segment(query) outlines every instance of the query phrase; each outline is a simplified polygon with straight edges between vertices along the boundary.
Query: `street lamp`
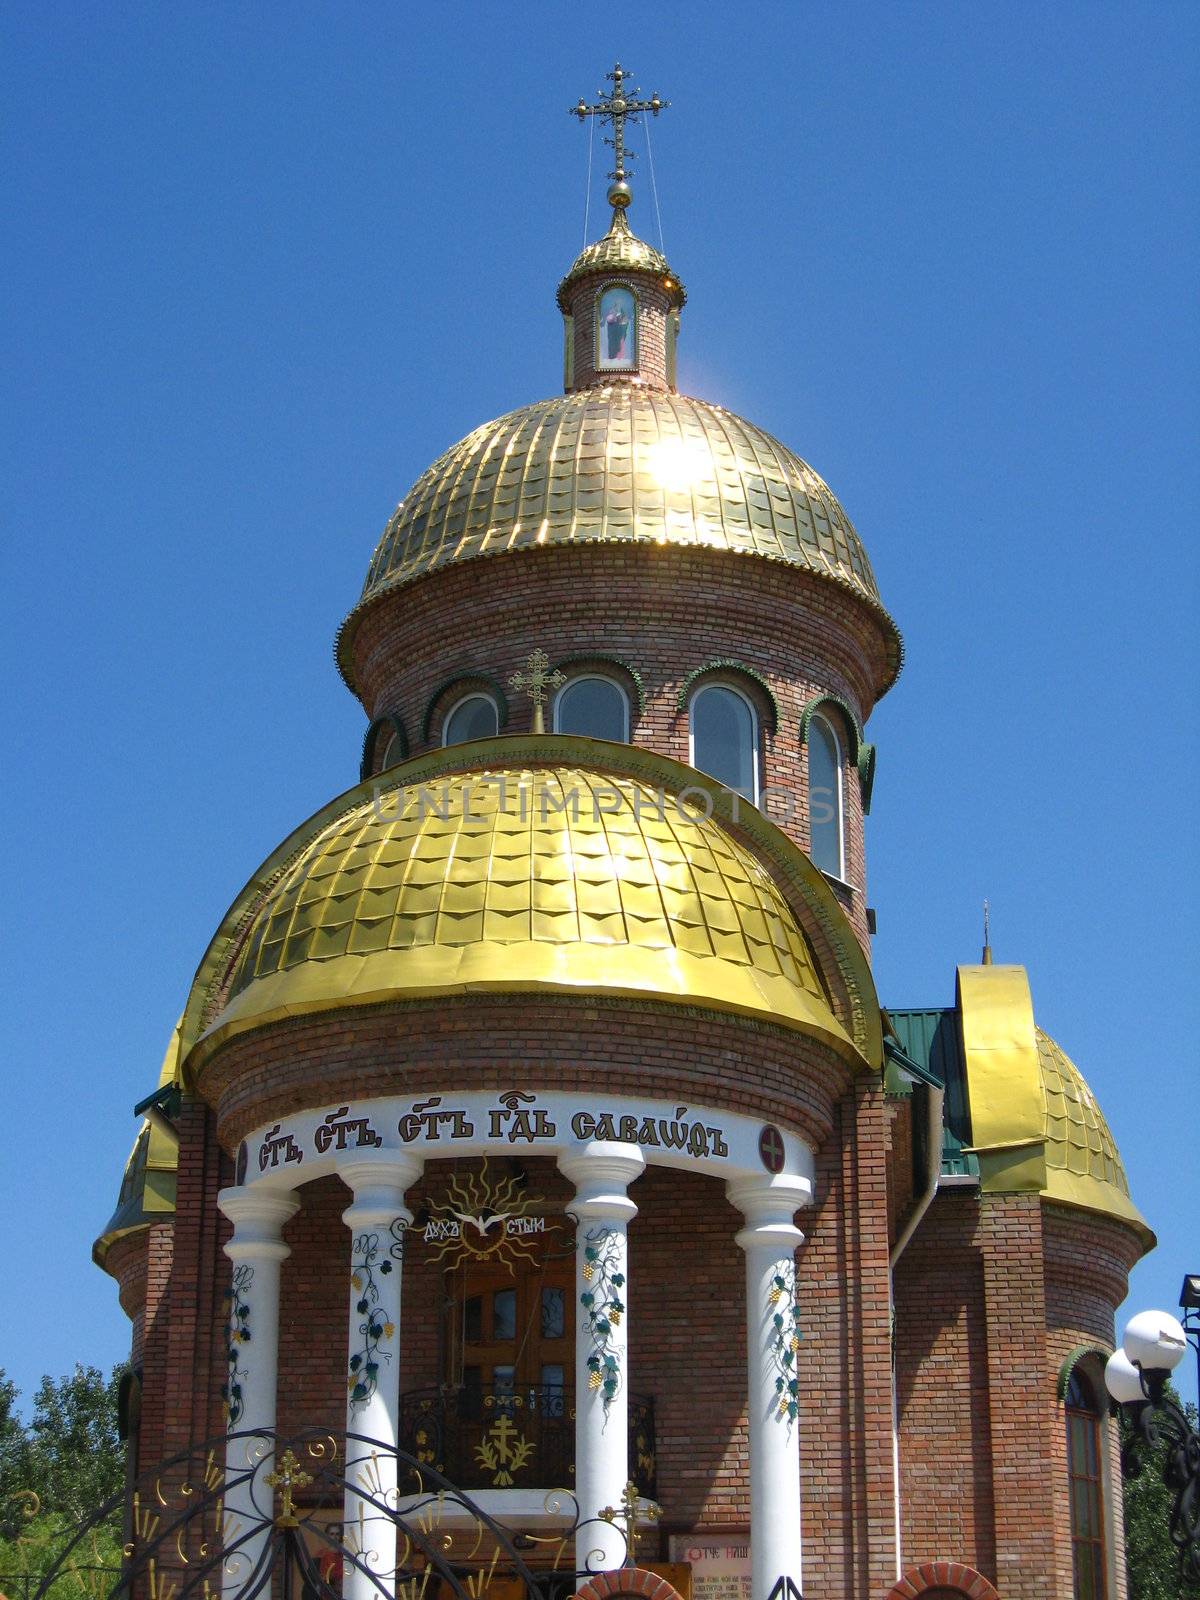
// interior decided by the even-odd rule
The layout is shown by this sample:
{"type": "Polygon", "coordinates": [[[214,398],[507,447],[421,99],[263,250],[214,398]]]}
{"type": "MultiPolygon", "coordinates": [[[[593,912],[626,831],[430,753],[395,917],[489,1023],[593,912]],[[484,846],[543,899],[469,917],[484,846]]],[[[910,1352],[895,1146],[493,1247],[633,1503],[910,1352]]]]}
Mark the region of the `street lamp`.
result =
{"type": "Polygon", "coordinates": [[[1176,1497],[1169,1524],[1170,1537],[1179,1551],[1182,1574],[1190,1578],[1200,1578],[1200,1437],[1191,1427],[1182,1409],[1166,1396],[1167,1380],[1193,1341],[1200,1359],[1200,1274],[1187,1277],[1181,1299],[1187,1327],[1169,1313],[1151,1310],[1137,1313],[1126,1326],[1121,1348],[1110,1357],[1104,1373],[1107,1391],[1131,1423],[1131,1431],[1120,1452],[1123,1476],[1134,1478],[1143,1470],[1146,1454],[1162,1443],[1166,1448],[1162,1481],[1176,1497]]]}

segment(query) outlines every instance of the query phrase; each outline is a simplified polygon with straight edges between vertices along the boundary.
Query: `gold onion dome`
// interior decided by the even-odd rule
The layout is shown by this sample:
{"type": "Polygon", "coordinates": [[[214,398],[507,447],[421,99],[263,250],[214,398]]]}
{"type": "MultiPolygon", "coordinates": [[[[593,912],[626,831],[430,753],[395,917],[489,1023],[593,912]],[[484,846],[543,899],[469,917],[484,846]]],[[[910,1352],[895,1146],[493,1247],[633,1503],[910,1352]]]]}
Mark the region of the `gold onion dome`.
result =
{"type": "Polygon", "coordinates": [[[1130,1199],[1128,1180],[1116,1143],[1095,1098],[1079,1070],[1057,1043],[1039,1027],[1036,1031],[1039,1064],[1045,1101],[1045,1153],[1048,1196],[1083,1204],[1145,1224],[1130,1199]]]}
{"type": "Polygon", "coordinates": [[[686,293],[682,284],[670,268],[664,255],[631,232],[623,205],[614,206],[612,223],[607,235],[584,248],[559,286],[557,296],[559,308],[565,313],[570,310],[571,290],[579,280],[593,274],[608,274],[634,271],[653,273],[667,294],[670,306],[678,308],[686,302],[686,293]]]}
{"type": "Polygon", "coordinates": [[[716,550],[762,557],[818,574],[862,599],[878,614],[890,638],[891,679],[899,668],[900,638],[882,606],[870,562],[853,525],[831,490],[813,469],[765,431],[715,404],[624,383],[574,392],[527,406],[477,428],[424,471],[392,516],[375,551],[358,606],[342,628],[338,660],[349,671],[349,640],[363,608],[378,597],[446,565],[509,552],[605,542],[716,550]]]}
{"type": "MultiPolygon", "coordinates": [[[[716,820],[679,808],[670,794],[660,807],[654,782],[573,765],[507,766],[502,759],[451,773],[420,765],[421,782],[397,774],[398,787],[378,797],[359,789],[350,804],[313,831],[256,901],[208,991],[221,997],[205,1033],[206,1048],[235,1033],[292,1015],[328,1009],[451,994],[554,991],[651,998],[755,1016],[814,1035],[852,1058],[857,1049],[834,1013],[810,942],[767,869],[716,820]]],[[[503,740],[475,746],[485,756],[503,756],[503,740]]]]}
{"type": "Polygon", "coordinates": [[[1045,1200],[1114,1218],[1133,1228],[1145,1244],[1153,1245],[1154,1236],[1130,1198],[1128,1182],[1117,1146],[1092,1093],[1075,1065],[1049,1036],[1035,1024],[1028,976],[1021,965],[959,966],[958,991],[973,1152],[979,1163],[981,1185],[985,1192],[1038,1192],[1045,1200]]]}

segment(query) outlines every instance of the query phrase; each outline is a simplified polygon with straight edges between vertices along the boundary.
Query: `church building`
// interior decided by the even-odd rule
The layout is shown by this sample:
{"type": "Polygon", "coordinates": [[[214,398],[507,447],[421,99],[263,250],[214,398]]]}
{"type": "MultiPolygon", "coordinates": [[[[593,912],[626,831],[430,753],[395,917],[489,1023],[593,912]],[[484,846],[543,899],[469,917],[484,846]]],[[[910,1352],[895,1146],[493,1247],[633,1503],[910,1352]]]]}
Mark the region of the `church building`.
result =
{"type": "Polygon", "coordinates": [[[200,962],[94,1259],[115,1280],[134,1333],[122,1415],[129,1448],[130,1550],[151,1594],[425,1600],[651,1596],[658,1600],[1124,1599],[1120,1466],[1100,1376],[1130,1268],[1152,1244],[1101,1111],[1066,1052],[1040,1029],[1025,969],[984,961],[932,976],[928,1010],[886,1010],[872,979],[865,829],[877,759],[867,722],[902,670],[902,644],[851,519],[814,469],[754,423],[675,387],[686,294],[676,266],[632,231],[625,125],[661,112],[617,67],[598,103],[574,108],[612,131],[611,223],[561,277],[564,391],[476,427],[419,475],[387,523],[336,643],[338,669],[363,707],[365,738],[354,784],[296,827],[237,892],[200,962]]]}

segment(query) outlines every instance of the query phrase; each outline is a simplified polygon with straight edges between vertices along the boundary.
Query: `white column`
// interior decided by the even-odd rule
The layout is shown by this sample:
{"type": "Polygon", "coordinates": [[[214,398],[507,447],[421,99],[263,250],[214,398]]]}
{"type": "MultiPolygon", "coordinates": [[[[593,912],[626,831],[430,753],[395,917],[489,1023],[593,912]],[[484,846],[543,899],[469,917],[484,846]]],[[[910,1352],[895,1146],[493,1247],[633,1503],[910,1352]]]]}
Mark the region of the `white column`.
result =
{"type": "Polygon", "coordinates": [[[575,1546],[578,1569],[613,1570],[623,1565],[628,1548],[620,1526],[594,1520],[606,1506],[620,1511],[621,1495],[630,1477],[628,1453],[628,1369],[629,1289],[627,1225],[638,1209],[625,1190],[643,1172],[646,1162],[636,1145],[596,1140],[559,1158],[558,1165],[577,1190],[570,1210],[577,1220],[575,1427],[575,1489],[581,1525],[575,1546]]]}
{"type": "Polygon", "coordinates": [[[257,1569],[267,1555],[273,1523],[273,1489],[264,1482],[273,1469],[276,1413],[280,1265],[290,1252],[281,1239],[281,1229],[300,1207],[292,1193],[260,1188],[231,1187],[220,1191],[217,1203],[235,1227],[224,1249],[232,1264],[225,1399],[227,1411],[226,1482],[222,1536],[227,1552],[223,1561],[223,1594],[228,1597],[259,1587],[257,1569]]]}
{"type": "Polygon", "coordinates": [[[801,1554],[801,1520],[796,1373],[798,1341],[794,1253],[805,1237],[793,1223],[794,1211],[811,1199],[810,1185],[794,1177],[761,1175],[729,1182],[729,1200],[743,1212],[747,1225],[735,1236],[746,1257],[747,1329],[752,1600],[798,1600],[802,1587],[801,1554]]]}
{"type": "Polygon", "coordinates": [[[404,1203],[407,1189],[420,1177],[423,1163],[420,1157],[390,1155],[385,1159],[355,1161],[337,1169],[355,1197],[342,1216],[351,1231],[348,1338],[345,1374],[347,1401],[346,1489],[344,1504],[344,1542],[361,1566],[345,1558],[342,1591],[347,1600],[380,1600],[380,1587],[392,1588],[396,1563],[396,1530],[394,1520],[379,1508],[395,1509],[397,1496],[397,1458],[401,1364],[401,1297],[405,1229],[413,1216],[404,1203]]]}

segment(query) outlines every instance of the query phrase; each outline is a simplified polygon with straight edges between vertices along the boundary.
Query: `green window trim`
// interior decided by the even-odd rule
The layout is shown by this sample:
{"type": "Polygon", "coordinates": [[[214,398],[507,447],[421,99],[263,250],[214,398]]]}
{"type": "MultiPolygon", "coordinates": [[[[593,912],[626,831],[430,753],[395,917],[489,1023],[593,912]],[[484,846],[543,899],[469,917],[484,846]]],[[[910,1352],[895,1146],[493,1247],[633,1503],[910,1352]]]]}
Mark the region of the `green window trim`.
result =
{"type": "Polygon", "coordinates": [[[431,733],[439,705],[452,689],[460,689],[463,697],[474,690],[488,693],[495,699],[497,710],[497,727],[501,732],[508,722],[508,702],[500,683],[492,676],[480,673],[460,674],[445,680],[435,689],[426,707],[422,723],[422,744],[431,743],[431,733]]]}
{"type": "Polygon", "coordinates": [[[768,680],[755,669],[734,658],[720,658],[708,661],[688,674],[681,686],[677,701],[677,709],[681,712],[686,711],[693,691],[699,680],[707,676],[718,677],[724,674],[735,677],[740,676],[752,682],[765,700],[767,714],[763,719],[768,733],[774,738],[778,730],[779,718],[779,707],[777,698],[768,680]]]}
{"type": "Polygon", "coordinates": [[[561,658],[552,664],[554,671],[593,666],[600,668],[617,669],[628,681],[627,687],[632,691],[630,697],[638,719],[645,713],[645,692],[642,677],[637,668],[619,657],[595,652],[579,652],[561,658]]]}
{"type": "Polygon", "coordinates": [[[855,712],[845,700],[838,695],[824,694],[812,698],[805,705],[800,715],[799,741],[802,748],[807,741],[809,727],[813,718],[822,713],[824,707],[832,707],[840,712],[847,738],[849,758],[857,773],[864,815],[869,815],[876,767],[876,747],[865,740],[863,728],[855,712]]]}
{"type": "Polygon", "coordinates": [[[402,722],[398,715],[393,713],[385,713],[370,724],[364,737],[360,769],[360,781],[364,781],[372,775],[381,734],[387,731],[399,738],[401,747],[401,759],[407,759],[409,752],[407,735],[402,722]]]}

